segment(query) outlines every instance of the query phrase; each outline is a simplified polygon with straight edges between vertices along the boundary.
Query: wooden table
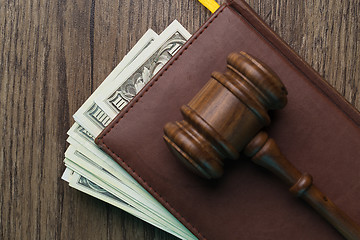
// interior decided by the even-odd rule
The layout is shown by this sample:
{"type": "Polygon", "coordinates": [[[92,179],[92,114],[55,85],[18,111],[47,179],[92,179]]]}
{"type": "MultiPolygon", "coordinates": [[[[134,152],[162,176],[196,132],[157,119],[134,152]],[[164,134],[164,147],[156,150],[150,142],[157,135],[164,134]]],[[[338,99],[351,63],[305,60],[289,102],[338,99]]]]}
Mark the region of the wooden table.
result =
{"type": "MultiPolygon", "coordinates": [[[[193,34],[211,14],[195,0],[182,0],[168,1],[156,0],[90,1],[79,0],[71,1],[33,1],[0,1],[0,115],[1,148],[0,153],[0,239],[176,239],[170,235],[116,208],[70,188],[60,177],[64,169],[63,160],[66,147],[66,132],[73,123],[72,115],[101,83],[149,27],[159,33],[176,18],[181,23],[193,34]]],[[[356,108],[360,110],[360,34],[359,21],[360,5],[357,0],[340,1],[332,0],[289,1],[260,0],[247,1],[273,29],[283,38],[356,108]]]]}

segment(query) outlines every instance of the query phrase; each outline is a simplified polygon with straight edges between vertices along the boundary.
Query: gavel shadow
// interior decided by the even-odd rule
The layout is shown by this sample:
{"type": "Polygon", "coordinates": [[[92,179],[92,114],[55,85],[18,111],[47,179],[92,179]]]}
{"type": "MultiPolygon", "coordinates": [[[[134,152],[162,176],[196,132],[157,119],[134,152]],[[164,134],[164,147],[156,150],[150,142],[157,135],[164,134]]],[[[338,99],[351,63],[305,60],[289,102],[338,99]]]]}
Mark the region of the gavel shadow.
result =
{"type": "MultiPolygon", "coordinates": [[[[194,181],[200,181],[205,187],[210,188],[216,191],[219,188],[221,188],[230,181],[237,181],[241,182],[241,178],[245,181],[245,185],[250,185],[246,181],[250,176],[251,180],[253,178],[260,182],[264,182],[268,185],[275,186],[283,191],[288,189],[286,185],[278,178],[272,173],[266,169],[258,166],[252,162],[251,163],[251,158],[240,152],[239,158],[235,160],[224,159],[224,170],[225,174],[220,178],[212,179],[207,179],[200,177],[196,175],[192,175],[197,179],[194,181]]],[[[272,120],[276,123],[276,119],[281,119],[281,114],[275,111],[270,111],[269,114],[272,120]]],[[[273,126],[269,126],[262,129],[266,132],[269,132],[273,126]]],[[[244,184],[240,184],[238,186],[240,187],[244,184]]]]}
{"type": "MultiPolygon", "coordinates": [[[[304,229],[318,229],[315,231],[331,231],[334,236],[342,236],[336,229],[323,220],[322,216],[318,214],[305,202],[290,193],[287,185],[281,180],[275,176],[268,170],[258,166],[252,162],[249,158],[241,154],[238,160],[226,160],[224,166],[225,175],[219,179],[207,180],[200,177],[196,176],[207,194],[208,200],[219,195],[224,195],[228,196],[229,201],[238,203],[236,209],[234,209],[234,214],[239,222],[244,221],[254,221],[254,224],[264,225],[268,224],[281,225],[284,221],[295,222],[304,229]],[[257,218],[261,223],[255,221],[256,217],[249,218],[249,212],[258,213],[257,218]],[[268,209],[272,209],[271,214],[270,218],[268,209]],[[254,209],[254,202],[256,202],[256,209],[254,209]]],[[[277,230],[282,231],[279,225],[277,230]]],[[[287,228],[286,224],[282,227],[287,228]]]]}

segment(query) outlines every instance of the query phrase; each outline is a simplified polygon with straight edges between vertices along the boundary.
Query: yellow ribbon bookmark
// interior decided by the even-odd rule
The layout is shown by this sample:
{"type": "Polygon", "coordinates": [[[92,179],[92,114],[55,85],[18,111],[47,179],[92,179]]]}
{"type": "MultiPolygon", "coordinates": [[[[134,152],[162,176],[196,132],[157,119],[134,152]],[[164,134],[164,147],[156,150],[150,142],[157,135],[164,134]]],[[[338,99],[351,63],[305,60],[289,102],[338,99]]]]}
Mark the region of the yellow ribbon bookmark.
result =
{"type": "Polygon", "coordinates": [[[215,1],[213,0],[197,0],[209,10],[213,13],[221,6],[215,1]]]}

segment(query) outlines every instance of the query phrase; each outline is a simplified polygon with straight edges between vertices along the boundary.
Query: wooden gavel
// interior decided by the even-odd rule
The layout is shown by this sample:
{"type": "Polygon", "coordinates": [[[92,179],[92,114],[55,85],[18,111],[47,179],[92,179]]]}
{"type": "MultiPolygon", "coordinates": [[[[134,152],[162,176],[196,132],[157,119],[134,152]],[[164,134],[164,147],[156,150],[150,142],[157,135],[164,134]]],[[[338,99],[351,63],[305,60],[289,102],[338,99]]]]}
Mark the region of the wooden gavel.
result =
{"type": "Polygon", "coordinates": [[[241,151],[255,163],[266,168],[278,176],[290,186],[290,192],[297,196],[302,198],[308,203],[329,222],[347,239],[360,239],[360,227],[312,184],[312,176],[307,173],[303,174],[298,170],[283,156],[274,140],[268,137],[267,133],[260,130],[271,122],[267,111],[283,108],[287,102],[287,90],[276,74],[268,66],[244,52],[230,54],[227,59],[228,65],[225,73],[213,72],[212,77],[207,83],[188,104],[181,107],[181,112],[184,118],[181,122],[167,123],[164,128],[164,138],[170,149],[189,169],[203,177],[211,179],[222,177],[224,160],[235,160],[239,158],[241,151]]]}

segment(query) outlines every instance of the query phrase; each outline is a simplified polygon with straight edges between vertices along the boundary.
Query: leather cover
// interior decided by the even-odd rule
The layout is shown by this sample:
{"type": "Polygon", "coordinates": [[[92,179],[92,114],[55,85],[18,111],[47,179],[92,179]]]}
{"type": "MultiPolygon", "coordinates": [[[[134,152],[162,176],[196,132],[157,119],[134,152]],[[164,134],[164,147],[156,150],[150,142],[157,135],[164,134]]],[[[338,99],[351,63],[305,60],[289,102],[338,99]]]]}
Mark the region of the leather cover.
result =
{"type": "Polygon", "coordinates": [[[225,71],[227,55],[231,52],[245,51],[269,65],[280,77],[288,89],[288,104],[285,109],[271,113],[272,123],[268,129],[269,135],[275,139],[285,156],[303,172],[307,172],[313,175],[315,184],[332,200],[356,221],[360,223],[360,114],[349,104],[275,34],[258,17],[244,1],[230,1],[218,9],[169,62],[98,137],[96,141],[99,146],[110,155],[192,232],[201,239],[342,239],[341,235],[309,206],[289,193],[287,187],[272,174],[244,158],[227,164],[224,177],[216,181],[206,181],[192,174],[169,151],[162,137],[165,123],[182,119],[179,106],[189,102],[192,98],[209,79],[212,71],[225,71]]]}

